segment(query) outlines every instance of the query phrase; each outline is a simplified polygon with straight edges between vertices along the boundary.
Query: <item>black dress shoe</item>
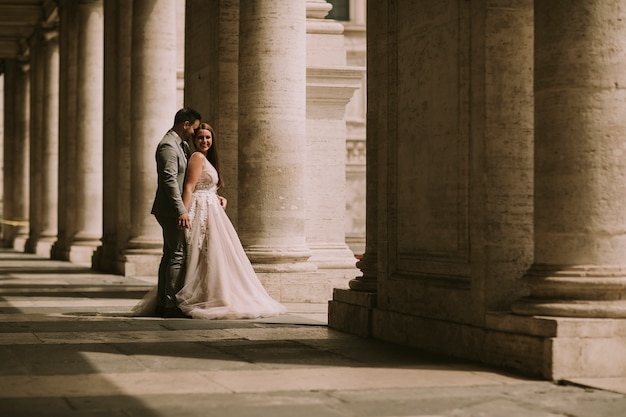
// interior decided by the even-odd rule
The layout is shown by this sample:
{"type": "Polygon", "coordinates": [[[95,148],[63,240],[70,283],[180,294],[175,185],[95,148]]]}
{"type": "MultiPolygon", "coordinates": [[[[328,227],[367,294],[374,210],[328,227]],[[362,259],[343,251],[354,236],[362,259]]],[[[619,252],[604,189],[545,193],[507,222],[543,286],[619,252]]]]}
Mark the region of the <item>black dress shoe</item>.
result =
{"type": "Polygon", "coordinates": [[[166,318],[190,318],[192,317],[186,314],[181,310],[177,307],[172,307],[174,308],[164,308],[161,313],[160,316],[166,318]]]}

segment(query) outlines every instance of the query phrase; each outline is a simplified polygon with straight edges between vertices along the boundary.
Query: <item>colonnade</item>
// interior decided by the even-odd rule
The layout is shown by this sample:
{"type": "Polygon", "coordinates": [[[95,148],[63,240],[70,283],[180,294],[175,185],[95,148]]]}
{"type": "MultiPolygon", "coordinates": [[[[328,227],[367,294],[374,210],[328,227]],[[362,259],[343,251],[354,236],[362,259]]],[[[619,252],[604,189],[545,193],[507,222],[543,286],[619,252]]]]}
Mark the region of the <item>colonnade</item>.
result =
{"type": "MultiPolygon", "coordinates": [[[[5,206],[13,218],[29,219],[28,235],[22,227],[13,227],[4,239],[13,242],[14,248],[74,262],[90,264],[97,270],[134,276],[156,276],[162,245],[161,229],[150,212],[156,186],[155,145],[171,126],[177,107],[177,71],[180,66],[177,35],[184,32],[174,23],[181,3],[168,0],[78,0],[59,0],[56,18],[31,38],[25,63],[15,61],[4,75],[11,88],[4,93],[14,103],[6,149],[29,157],[30,175],[20,175],[21,164],[7,164],[12,198],[5,206]],[[19,106],[27,88],[30,84],[29,104],[19,106]],[[29,147],[13,145],[19,136],[27,139],[29,147]],[[16,181],[31,180],[21,188],[16,181]],[[29,129],[19,124],[26,119],[29,129]]],[[[310,297],[320,301],[328,299],[334,285],[341,285],[354,275],[354,256],[345,243],[343,228],[345,201],[342,197],[345,166],[345,107],[360,82],[364,70],[346,69],[342,30],[334,26],[325,38],[336,37],[332,58],[320,65],[307,59],[313,49],[318,55],[325,42],[315,39],[330,7],[324,0],[294,0],[285,4],[262,0],[238,9],[223,2],[186,1],[188,10],[202,9],[204,14],[186,14],[185,64],[204,54],[210,57],[216,38],[194,36],[194,25],[205,26],[211,11],[231,9],[237,19],[231,22],[229,42],[236,41],[235,55],[218,63],[232,62],[238,76],[217,92],[211,87],[221,80],[215,72],[205,78],[185,76],[185,105],[198,109],[209,123],[216,124],[226,172],[236,174],[226,197],[235,196],[232,216],[251,261],[271,293],[284,301],[310,297]],[[309,127],[310,107],[321,100],[336,103],[331,112],[313,114],[317,121],[335,126],[322,137],[309,127]],[[330,160],[340,178],[308,178],[316,172],[324,171],[330,160]],[[330,188],[334,191],[317,210],[307,210],[317,199],[316,192],[330,188]],[[225,124],[218,114],[231,108],[235,123],[225,124]],[[322,149],[310,146],[310,136],[316,136],[322,149]],[[219,103],[228,99],[234,104],[221,109],[219,103]],[[226,128],[236,128],[235,135],[226,128]]]]}
{"type": "Polygon", "coordinates": [[[350,289],[336,289],[329,311],[329,327],[496,365],[555,380],[582,377],[622,377],[626,375],[626,130],[625,118],[626,12],[622,1],[598,0],[578,3],[530,1],[437,4],[424,0],[404,9],[393,3],[368,2],[368,42],[367,221],[366,252],[358,265],[363,274],[350,282],[350,289]],[[426,147],[443,166],[461,166],[467,174],[458,177],[450,195],[424,164],[400,165],[400,150],[414,150],[417,161],[426,147]],[[410,233],[414,214],[402,211],[400,195],[422,174],[431,182],[418,183],[414,206],[424,208],[416,221],[423,236],[410,233]],[[457,110],[446,121],[470,120],[466,130],[454,131],[443,125],[432,125],[420,115],[433,107],[457,110]],[[428,223],[429,207],[446,204],[438,195],[458,203],[448,212],[440,210],[435,221],[428,223]],[[437,237],[452,232],[462,237],[446,248],[437,237]],[[458,89],[449,90],[443,63],[449,64],[458,89]],[[431,59],[410,61],[416,46],[431,59]],[[432,134],[449,147],[428,147],[432,134]],[[421,93],[419,101],[403,91],[413,88],[421,93]],[[471,43],[465,43],[464,29],[472,30],[471,43]],[[429,80],[440,95],[428,95],[429,80]],[[420,244],[411,246],[410,236],[420,244]]]}

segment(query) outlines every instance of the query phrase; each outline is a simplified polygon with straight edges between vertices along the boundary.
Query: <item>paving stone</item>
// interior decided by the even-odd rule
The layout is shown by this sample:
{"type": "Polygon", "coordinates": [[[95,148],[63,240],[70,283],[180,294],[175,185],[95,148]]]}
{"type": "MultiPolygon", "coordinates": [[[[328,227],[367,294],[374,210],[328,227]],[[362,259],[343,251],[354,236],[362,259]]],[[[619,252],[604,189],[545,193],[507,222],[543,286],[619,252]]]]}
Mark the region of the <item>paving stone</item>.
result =
{"type": "Polygon", "coordinates": [[[290,314],[278,319],[214,321],[131,316],[131,308],[151,286],[143,281],[114,275],[96,274],[71,264],[0,250],[0,416],[18,417],[53,416],[74,417],[177,417],[248,417],[310,417],[622,417],[626,415],[626,384],[620,380],[573,381],[579,385],[563,385],[532,379],[464,361],[334,331],[323,325],[327,304],[290,304],[290,314]]]}

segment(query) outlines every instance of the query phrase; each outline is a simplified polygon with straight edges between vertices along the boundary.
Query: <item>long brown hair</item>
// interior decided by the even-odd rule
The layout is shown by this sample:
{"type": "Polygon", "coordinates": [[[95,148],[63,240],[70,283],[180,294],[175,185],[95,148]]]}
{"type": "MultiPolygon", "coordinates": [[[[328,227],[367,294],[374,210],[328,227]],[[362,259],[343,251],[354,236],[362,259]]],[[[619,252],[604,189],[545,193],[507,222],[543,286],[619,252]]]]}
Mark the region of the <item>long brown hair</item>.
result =
{"type": "Polygon", "coordinates": [[[207,151],[206,157],[216,170],[218,174],[218,182],[217,187],[221,189],[224,185],[224,183],[220,173],[220,168],[217,147],[217,140],[215,131],[212,126],[207,123],[203,122],[194,130],[194,140],[200,130],[209,130],[212,135],[212,143],[211,147],[207,151]]]}

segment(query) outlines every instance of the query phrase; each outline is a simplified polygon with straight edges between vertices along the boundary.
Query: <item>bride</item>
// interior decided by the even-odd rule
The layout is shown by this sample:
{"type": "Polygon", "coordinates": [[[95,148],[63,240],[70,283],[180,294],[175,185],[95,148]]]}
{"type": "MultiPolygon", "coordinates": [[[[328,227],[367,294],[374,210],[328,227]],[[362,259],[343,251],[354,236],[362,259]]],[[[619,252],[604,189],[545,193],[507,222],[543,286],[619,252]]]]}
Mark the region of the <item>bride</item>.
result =
{"type": "MultiPolygon", "coordinates": [[[[179,308],[190,317],[200,319],[237,319],[275,316],[286,312],[287,308],[270,297],[260,282],[247,257],[237,234],[224,209],[226,200],[217,195],[217,190],[224,184],[220,177],[214,130],[208,123],[202,123],[195,131],[193,140],[196,150],[189,159],[183,194],[183,202],[190,218],[191,228],[186,230],[187,254],[185,281],[183,288],[176,294],[179,308]]],[[[133,312],[138,313],[146,310],[138,305],[133,312]]]]}

